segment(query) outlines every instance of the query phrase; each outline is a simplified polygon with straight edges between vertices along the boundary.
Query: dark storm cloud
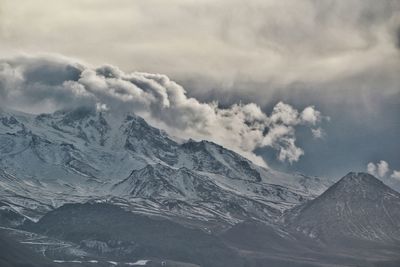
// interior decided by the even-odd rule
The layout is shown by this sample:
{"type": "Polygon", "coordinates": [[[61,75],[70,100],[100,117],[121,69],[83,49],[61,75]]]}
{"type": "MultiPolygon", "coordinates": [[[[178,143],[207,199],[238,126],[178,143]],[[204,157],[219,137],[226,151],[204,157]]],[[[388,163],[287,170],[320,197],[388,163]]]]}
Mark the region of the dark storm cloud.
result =
{"type": "Polygon", "coordinates": [[[45,110],[57,107],[62,108],[67,105],[71,106],[75,105],[79,107],[85,99],[79,96],[78,92],[73,88],[67,88],[63,82],[76,80],[79,78],[82,66],[75,63],[69,62],[64,58],[60,57],[53,60],[49,57],[44,57],[36,59],[24,57],[16,57],[11,60],[0,59],[0,91],[2,91],[2,102],[6,105],[12,104],[24,106],[33,110],[37,108],[45,110]]]}
{"type": "Polygon", "coordinates": [[[53,64],[49,64],[49,62],[45,62],[45,63],[30,69],[26,69],[23,74],[28,82],[38,82],[47,85],[60,85],[67,80],[76,81],[80,78],[81,70],[76,67],[70,65],[66,65],[60,64],[59,65],[53,64]]]}

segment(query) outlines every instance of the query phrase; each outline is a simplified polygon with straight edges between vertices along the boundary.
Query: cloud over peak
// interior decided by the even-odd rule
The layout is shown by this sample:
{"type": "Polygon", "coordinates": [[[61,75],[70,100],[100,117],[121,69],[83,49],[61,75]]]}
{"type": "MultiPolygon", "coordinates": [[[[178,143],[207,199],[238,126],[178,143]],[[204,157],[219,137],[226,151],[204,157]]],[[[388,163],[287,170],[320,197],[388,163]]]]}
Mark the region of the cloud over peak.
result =
{"type": "Polygon", "coordinates": [[[297,162],[304,151],[296,145],[296,126],[315,127],[322,119],[321,113],[312,106],[308,106],[304,110],[299,111],[289,105],[282,102],[277,103],[269,116],[263,112],[259,106],[253,103],[244,104],[240,103],[223,108],[219,106],[217,102],[201,102],[194,98],[188,97],[184,88],[170,79],[165,75],[139,72],[125,73],[116,67],[109,65],[93,68],[71,59],[55,56],[28,57],[26,56],[0,60],[0,100],[2,104],[20,110],[36,113],[87,106],[103,111],[119,113],[134,112],[144,117],[151,123],[164,129],[172,135],[182,138],[207,139],[223,145],[245,156],[259,164],[265,165],[264,161],[252,152],[256,149],[262,147],[269,147],[275,150],[280,161],[297,162]]]}
{"type": "MultiPolygon", "coordinates": [[[[375,163],[371,162],[367,164],[367,169],[368,173],[369,173],[380,178],[387,178],[387,177],[391,171],[389,165],[386,161],[382,160],[380,160],[379,163],[375,163]]],[[[390,178],[396,179],[400,180],[400,171],[394,170],[390,176],[390,178]]]]}
{"type": "Polygon", "coordinates": [[[371,174],[381,178],[385,177],[389,170],[389,166],[387,162],[382,160],[380,162],[376,164],[371,162],[367,164],[367,171],[371,174]]]}

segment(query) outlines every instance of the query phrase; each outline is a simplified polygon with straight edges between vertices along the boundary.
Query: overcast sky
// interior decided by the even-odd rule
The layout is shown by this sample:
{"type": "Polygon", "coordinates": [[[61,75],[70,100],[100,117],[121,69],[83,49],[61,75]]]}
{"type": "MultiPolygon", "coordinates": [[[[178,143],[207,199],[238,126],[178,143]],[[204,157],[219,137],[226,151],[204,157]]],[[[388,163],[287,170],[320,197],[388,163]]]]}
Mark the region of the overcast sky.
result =
{"type": "MultiPolygon", "coordinates": [[[[254,152],[270,166],[308,174],[340,176],[349,170],[366,171],[368,163],[378,164],[382,160],[388,163],[387,177],[400,167],[400,1],[370,0],[329,1],[233,0],[168,0],[121,0],[115,1],[91,0],[0,0],[0,56],[3,61],[31,70],[36,67],[43,71],[43,58],[47,58],[47,66],[70,63],[86,75],[103,64],[110,64],[124,73],[118,77],[124,83],[131,72],[160,73],[181,85],[181,89],[171,89],[170,84],[165,85],[165,91],[170,101],[172,92],[184,95],[168,116],[183,116],[182,105],[193,105],[213,111],[205,118],[189,116],[175,124],[154,110],[146,115],[174,134],[182,131],[189,136],[221,141],[229,132],[212,132],[228,112],[232,117],[225,130],[232,129],[232,139],[224,145],[243,153],[255,160],[254,152]],[[281,130],[273,116],[277,114],[295,114],[295,119],[286,122],[284,139],[274,139],[281,130]],[[232,128],[237,119],[235,114],[239,114],[242,121],[251,118],[252,128],[248,129],[248,122],[232,128]],[[303,113],[308,106],[318,118],[314,122],[303,113]],[[200,121],[210,127],[207,134],[198,131],[200,121]],[[293,110],[282,109],[281,101],[293,110]],[[269,134],[262,131],[262,127],[268,127],[269,134]],[[218,101],[218,109],[213,108],[214,101],[218,101]],[[21,55],[31,59],[21,59],[21,55]],[[286,149],[282,155],[282,145],[286,149]]],[[[11,99],[10,87],[1,89],[3,100],[26,110],[38,104],[33,92],[20,89],[18,98],[11,99]]],[[[79,85],[92,88],[87,84],[86,76],[79,81],[79,85]]],[[[10,79],[3,66],[1,80],[10,79]]],[[[23,81],[38,81],[24,73],[23,81]]],[[[134,79],[155,79],[139,76],[134,79]]],[[[6,84],[0,80],[0,87],[6,84]]],[[[191,108],[194,114],[199,110],[191,108]]]]}

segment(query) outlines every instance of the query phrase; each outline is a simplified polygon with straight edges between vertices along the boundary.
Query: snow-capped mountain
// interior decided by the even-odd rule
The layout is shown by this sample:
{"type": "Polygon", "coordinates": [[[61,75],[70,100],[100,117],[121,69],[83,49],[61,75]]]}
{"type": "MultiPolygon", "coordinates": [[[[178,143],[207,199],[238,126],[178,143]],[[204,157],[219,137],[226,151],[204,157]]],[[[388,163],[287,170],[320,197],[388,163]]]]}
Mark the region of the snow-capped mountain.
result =
{"type": "Polygon", "coordinates": [[[0,110],[0,165],[1,185],[0,200],[19,213],[31,219],[37,219],[46,212],[65,203],[93,200],[118,204],[134,211],[208,220],[222,220],[229,223],[234,223],[246,218],[254,218],[270,221],[283,211],[320,194],[332,183],[330,180],[283,173],[260,167],[238,154],[212,142],[190,140],[183,142],[178,142],[169,137],[165,132],[151,126],[142,118],[133,114],[115,114],[83,108],[72,110],[60,111],[50,114],[33,115],[7,110],[0,110]]]}
{"type": "MultiPolygon", "coordinates": [[[[56,112],[52,114],[31,115],[9,110],[0,110],[0,222],[5,231],[21,231],[14,228],[21,227],[29,231],[15,239],[30,243],[30,235],[42,236],[47,240],[60,240],[51,245],[39,243],[32,248],[47,252],[51,259],[76,260],[84,262],[95,258],[97,262],[102,259],[125,261],[131,250],[142,258],[153,257],[152,250],[141,250],[148,246],[162,248],[159,238],[152,238],[153,231],[148,226],[149,221],[158,226],[154,229],[166,229],[175,224],[189,233],[195,228],[199,237],[222,249],[219,261],[213,261],[214,266],[227,266],[227,258],[241,266],[243,258],[249,266],[264,266],[272,262],[278,266],[322,266],[345,263],[362,264],[366,257],[372,262],[396,264],[398,260],[400,194],[370,175],[351,173],[332,186],[333,180],[279,172],[258,166],[236,153],[209,141],[176,141],[163,131],[151,126],[142,118],[133,114],[116,114],[80,108],[73,110],[56,112]],[[112,217],[111,212],[123,213],[130,218],[127,222],[112,217]],[[67,243],[72,251],[58,251],[59,243],[67,243]],[[244,256],[235,249],[257,253],[244,256]],[[137,240],[141,235],[146,238],[138,248],[137,240]],[[354,245],[351,251],[342,249],[348,244],[354,245]],[[57,226],[65,230],[65,236],[57,236],[62,232],[57,226]],[[132,228],[134,224],[148,230],[132,228]],[[83,252],[86,256],[73,254],[77,251],[83,252]],[[126,237],[126,231],[132,231],[132,236],[126,237]],[[109,234],[104,237],[105,229],[110,229],[109,234]],[[365,243],[373,244],[366,250],[365,243]],[[331,248],[332,243],[341,248],[331,248]],[[96,216],[86,215],[94,211],[96,216]],[[93,224],[99,226],[94,232],[93,224]]],[[[192,252],[181,248],[181,240],[192,240],[186,236],[178,242],[170,241],[169,229],[161,239],[171,245],[177,254],[166,253],[174,260],[193,263],[201,263],[210,256],[201,257],[195,262],[190,261],[192,252]]]]}

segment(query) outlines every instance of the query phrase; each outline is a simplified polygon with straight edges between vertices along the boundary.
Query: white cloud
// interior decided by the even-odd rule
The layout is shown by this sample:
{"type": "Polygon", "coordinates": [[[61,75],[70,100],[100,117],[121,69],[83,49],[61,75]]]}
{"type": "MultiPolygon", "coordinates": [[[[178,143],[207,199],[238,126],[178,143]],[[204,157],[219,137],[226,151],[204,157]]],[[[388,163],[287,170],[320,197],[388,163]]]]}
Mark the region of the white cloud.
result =
{"type": "Polygon", "coordinates": [[[225,108],[220,108],[215,102],[206,103],[187,96],[184,88],[170,79],[166,75],[137,72],[126,73],[113,66],[107,65],[97,68],[88,67],[84,64],[66,58],[48,57],[19,57],[10,59],[0,60],[0,77],[1,99],[10,107],[24,110],[30,112],[47,112],[59,109],[72,108],[83,105],[91,106],[99,110],[106,110],[117,113],[135,112],[157,126],[166,130],[174,136],[182,138],[207,139],[223,145],[255,161],[259,164],[263,164],[262,160],[252,152],[256,149],[262,147],[270,147],[277,151],[279,160],[293,162],[298,160],[305,152],[296,145],[296,127],[301,125],[308,127],[315,126],[321,119],[321,114],[312,106],[307,107],[302,111],[298,111],[291,106],[282,102],[276,104],[270,115],[265,114],[258,105],[253,103],[243,104],[234,104],[225,108]]]}
{"type": "Polygon", "coordinates": [[[378,176],[376,170],[377,170],[377,166],[373,163],[371,162],[367,164],[367,172],[371,174],[371,175],[378,176]]]}
{"type": "Polygon", "coordinates": [[[367,168],[368,173],[369,173],[380,178],[384,178],[388,174],[390,170],[389,165],[386,161],[382,160],[378,162],[380,163],[371,163],[373,162],[368,163],[367,168]]]}
{"type": "Polygon", "coordinates": [[[400,171],[398,171],[394,170],[391,176],[391,178],[400,180],[400,171]]]}
{"type": "Polygon", "coordinates": [[[377,167],[378,165],[377,170],[377,172],[380,177],[385,177],[389,170],[389,166],[387,162],[382,160],[378,163],[377,167]]]}
{"type": "Polygon", "coordinates": [[[319,111],[315,110],[316,109],[312,106],[306,108],[302,111],[301,116],[302,120],[307,122],[313,125],[314,125],[321,120],[321,115],[319,111]]]}
{"type": "Polygon", "coordinates": [[[315,129],[311,129],[312,134],[314,137],[315,138],[323,138],[325,135],[325,133],[323,129],[321,128],[317,128],[315,129]]]}

